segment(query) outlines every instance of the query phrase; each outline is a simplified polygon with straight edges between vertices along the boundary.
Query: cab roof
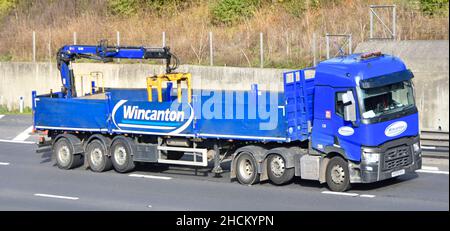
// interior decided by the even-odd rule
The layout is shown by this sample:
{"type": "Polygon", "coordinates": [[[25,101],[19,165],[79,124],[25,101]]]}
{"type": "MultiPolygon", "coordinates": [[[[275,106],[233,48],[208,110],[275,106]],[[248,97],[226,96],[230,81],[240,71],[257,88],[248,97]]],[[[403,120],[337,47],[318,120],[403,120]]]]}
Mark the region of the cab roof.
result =
{"type": "Polygon", "coordinates": [[[319,63],[316,68],[315,79],[315,85],[329,85],[335,87],[354,87],[359,84],[360,80],[364,80],[385,75],[396,72],[407,70],[405,65],[402,60],[394,56],[384,54],[371,56],[367,58],[363,58],[361,57],[368,54],[360,53],[333,58],[319,63]]]}

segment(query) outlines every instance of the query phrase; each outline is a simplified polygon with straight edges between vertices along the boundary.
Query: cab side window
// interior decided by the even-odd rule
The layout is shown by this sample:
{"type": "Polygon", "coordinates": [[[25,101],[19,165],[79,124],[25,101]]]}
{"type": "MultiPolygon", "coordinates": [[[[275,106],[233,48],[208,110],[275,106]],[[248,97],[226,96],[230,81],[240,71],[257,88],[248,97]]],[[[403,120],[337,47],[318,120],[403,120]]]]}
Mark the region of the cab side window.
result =
{"type": "Polygon", "coordinates": [[[342,99],[343,94],[347,93],[345,92],[336,92],[335,97],[335,113],[340,116],[343,117],[344,113],[344,103],[342,99]]]}

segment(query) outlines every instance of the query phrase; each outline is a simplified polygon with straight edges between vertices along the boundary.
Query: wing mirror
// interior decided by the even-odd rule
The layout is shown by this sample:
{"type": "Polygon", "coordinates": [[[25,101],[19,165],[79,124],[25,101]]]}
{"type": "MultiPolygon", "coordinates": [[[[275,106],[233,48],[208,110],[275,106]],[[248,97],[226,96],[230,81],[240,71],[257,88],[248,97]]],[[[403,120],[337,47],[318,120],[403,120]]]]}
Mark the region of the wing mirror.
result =
{"type": "Polygon", "coordinates": [[[344,119],[345,121],[356,122],[356,102],[352,91],[348,90],[345,94],[344,93],[342,97],[344,105],[344,119]]]}

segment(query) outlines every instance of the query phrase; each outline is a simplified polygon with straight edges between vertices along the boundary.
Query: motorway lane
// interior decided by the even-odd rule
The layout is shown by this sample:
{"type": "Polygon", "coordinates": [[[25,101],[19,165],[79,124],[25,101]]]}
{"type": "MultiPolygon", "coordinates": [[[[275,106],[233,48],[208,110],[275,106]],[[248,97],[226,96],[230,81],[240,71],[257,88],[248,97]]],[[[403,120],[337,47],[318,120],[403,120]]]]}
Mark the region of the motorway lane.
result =
{"type": "Polygon", "coordinates": [[[289,185],[278,187],[267,183],[253,186],[244,186],[234,182],[230,183],[228,177],[218,178],[187,175],[173,174],[180,169],[166,170],[161,173],[151,171],[149,166],[144,166],[132,173],[159,176],[163,175],[173,178],[168,180],[130,177],[129,174],[121,174],[111,171],[104,173],[94,173],[82,168],[67,171],[58,169],[50,160],[50,153],[34,154],[34,145],[26,144],[0,143],[0,162],[9,163],[9,165],[0,166],[0,210],[449,210],[448,174],[420,173],[401,177],[397,180],[369,185],[361,185],[350,191],[358,196],[333,195],[323,194],[327,189],[318,183],[298,180],[289,185]],[[33,194],[48,194],[79,198],[76,200],[38,197],[33,194]],[[374,198],[362,198],[362,194],[374,195],[374,198]]]}
{"type": "MultiPolygon", "coordinates": [[[[111,171],[104,173],[94,173],[82,168],[67,171],[58,169],[50,159],[51,153],[35,153],[35,145],[21,142],[11,143],[1,141],[3,139],[12,140],[30,126],[27,117],[7,115],[0,120],[0,210],[449,210],[449,195],[448,160],[424,159],[424,165],[436,166],[448,174],[419,173],[402,176],[397,179],[366,185],[357,185],[347,194],[330,195],[322,193],[328,191],[324,185],[314,181],[295,179],[293,183],[283,186],[275,186],[265,182],[251,186],[243,186],[229,180],[229,173],[225,172],[221,178],[215,178],[206,170],[200,168],[197,172],[187,167],[170,167],[151,164],[139,165],[134,173],[122,174],[111,171]],[[129,174],[164,177],[163,179],[129,177],[129,174]],[[47,194],[72,198],[66,199],[37,196],[34,194],[47,194]]],[[[24,142],[37,140],[36,136],[31,135],[24,142]]],[[[229,169],[229,162],[223,165],[223,169],[229,169]]]]}
{"type": "MultiPolygon", "coordinates": [[[[30,115],[5,115],[0,117],[0,140],[12,140],[27,129],[32,125],[32,119],[30,115]]],[[[35,137],[31,137],[24,140],[36,141],[38,141],[33,138],[35,137]]]]}

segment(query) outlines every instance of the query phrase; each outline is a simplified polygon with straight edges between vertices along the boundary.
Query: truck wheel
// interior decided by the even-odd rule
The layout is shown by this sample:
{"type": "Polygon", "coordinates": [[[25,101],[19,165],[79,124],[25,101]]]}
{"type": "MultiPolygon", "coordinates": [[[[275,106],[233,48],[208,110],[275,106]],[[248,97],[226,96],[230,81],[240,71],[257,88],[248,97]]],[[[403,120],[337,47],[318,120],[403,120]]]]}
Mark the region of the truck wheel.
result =
{"type": "Polygon", "coordinates": [[[346,191],[351,188],[349,177],[349,173],[348,164],[343,158],[339,156],[334,156],[329,162],[326,169],[326,180],[327,184],[330,189],[330,190],[340,192],[346,191]]]}
{"type": "Polygon", "coordinates": [[[267,161],[267,166],[268,176],[272,183],[276,184],[277,185],[282,185],[290,181],[294,176],[295,171],[294,168],[286,168],[285,165],[286,163],[284,159],[281,155],[273,154],[275,155],[270,155],[267,161]]]}
{"type": "Polygon", "coordinates": [[[112,144],[111,153],[111,158],[114,168],[117,172],[124,173],[131,171],[135,168],[135,166],[132,155],[131,156],[131,151],[129,147],[124,139],[118,139],[112,144]]]}
{"type": "Polygon", "coordinates": [[[55,143],[54,148],[54,154],[56,158],[56,163],[59,168],[68,170],[81,165],[82,163],[83,158],[81,154],[73,154],[73,149],[69,141],[65,138],[61,138],[55,143]]]}
{"type": "Polygon", "coordinates": [[[101,172],[109,170],[112,168],[112,163],[110,159],[106,154],[106,150],[102,143],[98,140],[94,140],[88,144],[86,148],[86,155],[89,165],[90,169],[95,172],[101,172]]]}
{"type": "Polygon", "coordinates": [[[250,185],[257,183],[259,179],[259,175],[257,171],[257,165],[256,161],[252,155],[250,153],[244,152],[238,156],[236,164],[236,175],[238,180],[241,184],[250,185]]]}

